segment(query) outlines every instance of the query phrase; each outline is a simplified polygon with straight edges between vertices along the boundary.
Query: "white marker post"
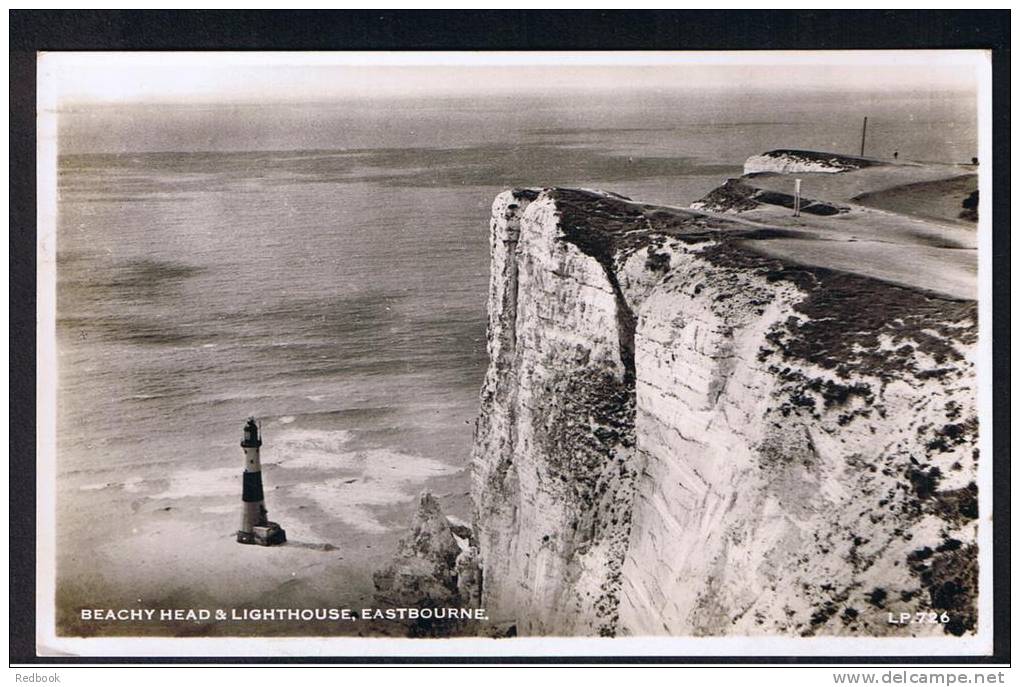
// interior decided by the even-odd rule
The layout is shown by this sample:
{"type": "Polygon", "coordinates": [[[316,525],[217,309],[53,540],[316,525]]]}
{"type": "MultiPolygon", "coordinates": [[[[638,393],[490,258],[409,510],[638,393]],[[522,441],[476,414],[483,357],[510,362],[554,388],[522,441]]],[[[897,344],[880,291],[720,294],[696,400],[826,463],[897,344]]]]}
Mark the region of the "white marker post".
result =
{"type": "Polygon", "coordinates": [[[800,217],[801,197],[801,179],[797,177],[794,181],[794,217],[800,217]]]}

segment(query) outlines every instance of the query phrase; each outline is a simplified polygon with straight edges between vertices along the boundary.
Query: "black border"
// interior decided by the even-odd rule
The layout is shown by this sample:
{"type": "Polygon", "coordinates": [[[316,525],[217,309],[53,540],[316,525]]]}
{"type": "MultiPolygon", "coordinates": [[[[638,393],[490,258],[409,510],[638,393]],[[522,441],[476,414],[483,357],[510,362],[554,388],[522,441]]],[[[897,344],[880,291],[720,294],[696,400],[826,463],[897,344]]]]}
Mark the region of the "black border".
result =
{"type": "Polygon", "coordinates": [[[1010,662],[1010,539],[1009,214],[1010,14],[1009,10],[725,11],[611,11],[571,10],[382,11],[10,10],[10,389],[10,664],[223,664],[435,663],[584,664],[604,663],[653,664],[676,663],[783,664],[1004,664],[1010,662]],[[681,50],[946,49],[980,48],[993,50],[993,316],[994,538],[994,652],[991,656],[725,657],[675,656],[635,657],[342,657],[95,658],[35,657],[35,316],[36,312],[35,51],[88,50],[681,50]]]}

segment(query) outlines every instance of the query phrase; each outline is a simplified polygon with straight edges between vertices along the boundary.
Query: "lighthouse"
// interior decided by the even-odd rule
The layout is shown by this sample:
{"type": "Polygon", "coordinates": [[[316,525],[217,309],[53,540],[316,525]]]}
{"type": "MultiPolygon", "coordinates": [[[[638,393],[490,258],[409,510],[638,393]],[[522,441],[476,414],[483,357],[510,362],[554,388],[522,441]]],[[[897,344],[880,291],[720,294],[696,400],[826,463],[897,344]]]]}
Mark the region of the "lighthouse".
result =
{"type": "Polygon", "coordinates": [[[260,454],[261,440],[258,426],[254,417],[250,417],[245,425],[241,443],[245,456],[242,499],[243,506],[241,526],[237,533],[237,542],[244,544],[255,544],[266,546],[281,544],[286,541],[286,532],[277,524],[268,520],[268,515],[265,505],[261,473],[260,454]]]}

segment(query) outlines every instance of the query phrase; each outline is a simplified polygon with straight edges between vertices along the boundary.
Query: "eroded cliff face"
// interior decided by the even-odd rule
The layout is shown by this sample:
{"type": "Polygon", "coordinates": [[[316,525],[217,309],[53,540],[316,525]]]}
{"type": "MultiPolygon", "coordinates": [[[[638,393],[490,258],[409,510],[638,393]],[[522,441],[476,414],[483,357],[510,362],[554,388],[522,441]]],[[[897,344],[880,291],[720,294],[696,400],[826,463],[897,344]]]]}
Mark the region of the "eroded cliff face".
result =
{"type": "Polygon", "coordinates": [[[483,572],[482,602],[495,621],[514,622],[519,635],[918,634],[971,632],[976,623],[976,418],[974,392],[975,304],[859,276],[770,258],[757,247],[784,232],[733,218],[634,203],[612,194],[549,188],[501,193],[493,205],[489,307],[489,368],[483,387],[473,457],[474,526],[483,572]],[[887,623],[887,612],[946,611],[948,623],[902,627],[887,623]]]}
{"type": "Polygon", "coordinates": [[[633,318],[615,277],[596,256],[548,228],[559,226],[559,209],[554,198],[529,191],[503,193],[493,206],[489,344],[490,366],[482,393],[473,462],[476,526],[486,577],[483,602],[493,620],[515,620],[519,634],[595,634],[612,631],[616,597],[612,592],[622,564],[629,523],[634,445],[633,318]]]}

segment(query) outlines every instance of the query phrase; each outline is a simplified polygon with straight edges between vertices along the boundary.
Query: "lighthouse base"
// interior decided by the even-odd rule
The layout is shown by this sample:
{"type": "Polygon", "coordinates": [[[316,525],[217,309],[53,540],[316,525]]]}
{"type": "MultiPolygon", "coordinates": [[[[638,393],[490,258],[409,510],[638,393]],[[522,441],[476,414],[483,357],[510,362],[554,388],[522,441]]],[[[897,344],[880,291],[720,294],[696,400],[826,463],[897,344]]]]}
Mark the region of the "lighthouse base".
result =
{"type": "Polygon", "coordinates": [[[237,543],[248,544],[266,546],[272,546],[282,544],[286,542],[286,531],[276,523],[270,522],[263,526],[254,526],[250,532],[241,530],[237,531],[237,543]]]}

